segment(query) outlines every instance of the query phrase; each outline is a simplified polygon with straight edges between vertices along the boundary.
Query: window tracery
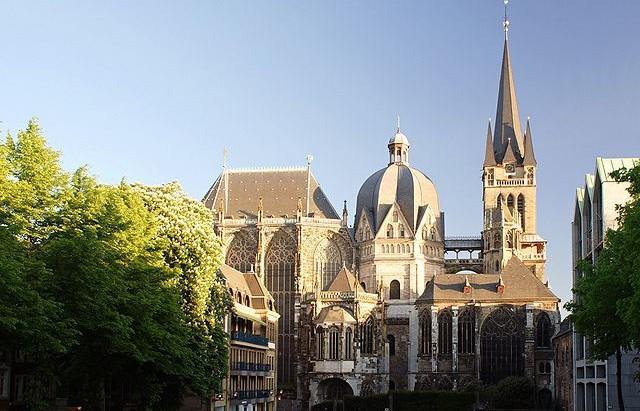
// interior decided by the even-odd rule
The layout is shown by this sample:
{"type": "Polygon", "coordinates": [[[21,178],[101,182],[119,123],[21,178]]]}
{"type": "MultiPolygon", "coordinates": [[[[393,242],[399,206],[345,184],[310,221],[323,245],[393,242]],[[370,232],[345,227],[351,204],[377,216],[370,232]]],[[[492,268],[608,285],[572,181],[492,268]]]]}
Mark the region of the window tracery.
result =
{"type": "Polygon", "coordinates": [[[500,307],[490,314],[483,323],[481,333],[481,378],[484,383],[494,383],[508,376],[519,376],[523,374],[524,368],[524,319],[512,310],[506,307],[500,307]]]}
{"type": "Polygon", "coordinates": [[[249,272],[255,266],[257,251],[257,243],[253,237],[247,232],[242,231],[235,234],[233,239],[230,244],[227,253],[225,263],[235,269],[241,272],[249,272]]]}
{"type": "Polygon", "coordinates": [[[540,348],[551,348],[551,337],[552,333],[551,326],[551,322],[548,315],[543,312],[538,315],[536,326],[536,346],[540,348]]]}
{"type": "Polygon", "coordinates": [[[339,271],[341,266],[341,255],[339,250],[334,241],[324,238],[316,248],[314,255],[315,278],[319,280],[323,290],[329,286],[339,271]]]}
{"type": "Polygon", "coordinates": [[[470,354],[475,353],[475,313],[474,309],[470,307],[463,310],[458,317],[458,352],[462,354],[470,354]]]}
{"type": "Polygon", "coordinates": [[[369,317],[361,327],[362,343],[362,354],[374,354],[374,325],[373,318],[369,317]]]}
{"type": "Polygon", "coordinates": [[[432,333],[431,330],[431,311],[424,311],[420,318],[420,354],[424,355],[431,354],[432,333]]]}
{"type": "Polygon", "coordinates": [[[438,316],[438,341],[439,353],[447,355],[452,353],[452,315],[449,309],[442,310],[438,316]]]}

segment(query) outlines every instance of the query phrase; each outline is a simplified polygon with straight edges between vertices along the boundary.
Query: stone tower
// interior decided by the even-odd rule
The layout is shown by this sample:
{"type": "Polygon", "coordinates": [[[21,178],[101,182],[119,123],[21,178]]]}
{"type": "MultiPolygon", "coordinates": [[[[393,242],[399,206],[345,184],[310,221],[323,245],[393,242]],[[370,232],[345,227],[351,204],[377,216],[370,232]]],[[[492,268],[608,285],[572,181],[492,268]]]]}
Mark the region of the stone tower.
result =
{"type": "Polygon", "coordinates": [[[490,123],[487,131],[485,155],[483,166],[483,205],[484,215],[483,234],[484,246],[483,255],[485,273],[499,273],[513,254],[518,256],[536,275],[540,280],[544,281],[544,270],[546,241],[537,234],[536,223],[536,170],[537,166],[533,146],[531,128],[528,119],[526,125],[526,132],[522,133],[509,51],[509,43],[507,33],[508,21],[505,21],[505,37],[497,107],[495,129],[492,134],[490,123]]]}

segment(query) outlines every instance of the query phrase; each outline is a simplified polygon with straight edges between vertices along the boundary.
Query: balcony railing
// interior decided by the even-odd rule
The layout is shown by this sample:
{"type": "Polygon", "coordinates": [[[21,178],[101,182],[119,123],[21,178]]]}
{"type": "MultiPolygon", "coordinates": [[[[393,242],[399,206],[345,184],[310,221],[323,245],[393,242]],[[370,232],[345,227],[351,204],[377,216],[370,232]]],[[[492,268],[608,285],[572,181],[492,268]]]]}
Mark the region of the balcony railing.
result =
{"type": "Polygon", "coordinates": [[[231,339],[234,340],[264,346],[268,346],[268,338],[263,336],[246,333],[238,331],[231,331],[231,339]]]}
{"type": "Polygon", "coordinates": [[[238,400],[242,400],[262,398],[267,398],[274,393],[270,390],[245,390],[241,391],[234,391],[231,395],[231,399],[238,400]]]}
{"type": "Polygon", "coordinates": [[[271,365],[269,364],[257,363],[239,362],[235,362],[231,364],[231,370],[238,371],[252,371],[267,372],[271,371],[271,365]]]}

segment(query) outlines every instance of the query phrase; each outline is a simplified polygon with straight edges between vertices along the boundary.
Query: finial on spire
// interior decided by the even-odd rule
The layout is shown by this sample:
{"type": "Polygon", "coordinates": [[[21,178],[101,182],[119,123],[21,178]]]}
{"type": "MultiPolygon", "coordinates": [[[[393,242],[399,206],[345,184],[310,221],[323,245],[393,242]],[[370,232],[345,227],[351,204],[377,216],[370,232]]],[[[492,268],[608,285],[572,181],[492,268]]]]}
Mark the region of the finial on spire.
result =
{"type": "Polygon", "coordinates": [[[397,132],[400,132],[400,117],[401,116],[397,115],[397,132]]]}
{"type": "Polygon", "coordinates": [[[509,25],[510,23],[508,19],[508,6],[509,0],[504,0],[504,12],[503,29],[505,34],[505,38],[509,37],[508,36],[509,25]]]}

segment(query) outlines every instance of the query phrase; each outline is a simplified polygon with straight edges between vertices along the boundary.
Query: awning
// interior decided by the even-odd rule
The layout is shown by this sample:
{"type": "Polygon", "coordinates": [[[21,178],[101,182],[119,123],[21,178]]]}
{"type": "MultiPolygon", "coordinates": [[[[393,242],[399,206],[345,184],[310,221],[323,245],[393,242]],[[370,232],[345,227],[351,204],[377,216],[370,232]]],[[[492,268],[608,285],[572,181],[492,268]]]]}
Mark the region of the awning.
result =
{"type": "Polygon", "coordinates": [[[262,325],[266,325],[266,322],[261,319],[261,317],[254,313],[247,310],[244,306],[239,306],[243,308],[239,308],[238,306],[235,302],[233,310],[235,314],[239,317],[258,323],[262,325]]]}

